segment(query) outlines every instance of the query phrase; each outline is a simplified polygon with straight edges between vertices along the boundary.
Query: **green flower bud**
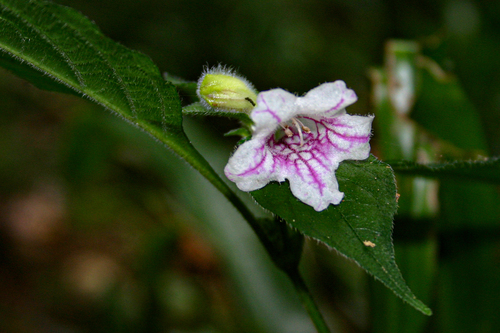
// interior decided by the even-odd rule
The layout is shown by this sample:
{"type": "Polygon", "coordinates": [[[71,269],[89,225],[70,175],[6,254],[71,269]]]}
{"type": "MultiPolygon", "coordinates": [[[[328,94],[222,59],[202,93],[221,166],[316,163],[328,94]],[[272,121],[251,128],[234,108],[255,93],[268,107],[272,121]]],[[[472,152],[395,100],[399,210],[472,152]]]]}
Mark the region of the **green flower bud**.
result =
{"type": "Polygon", "coordinates": [[[235,71],[224,66],[219,65],[210,69],[206,69],[198,81],[197,95],[206,108],[213,108],[222,111],[245,112],[249,112],[255,107],[257,96],[255,89],[251,83],[243,77],[234,72],[235,71]]]}

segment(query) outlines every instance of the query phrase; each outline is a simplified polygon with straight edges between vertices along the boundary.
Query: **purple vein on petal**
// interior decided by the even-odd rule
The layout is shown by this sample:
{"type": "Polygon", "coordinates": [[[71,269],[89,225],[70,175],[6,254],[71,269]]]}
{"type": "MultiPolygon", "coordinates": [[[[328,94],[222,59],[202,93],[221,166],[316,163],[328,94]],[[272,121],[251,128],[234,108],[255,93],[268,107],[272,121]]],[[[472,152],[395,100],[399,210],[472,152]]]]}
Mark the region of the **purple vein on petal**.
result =
{"type": "Polygon", "coordinates": [[[342,98],[337,105],[336,105],[325,112],[329,112],[338,110],[338,109],[344,102],[344,98],[342,98]]]}
{"type": "MultiPolygon", "coordinates": [[[[267,154],[261,154],[262,157],[260,161],[253,167],[241,173],[236,175],[237,176],[246,176],[260,173],[257,171],[256,170],[261,167],[264,163],[267,157],[267,154]]],[[[256,151],[265,151],[265,148],[263,144],[261,147],[253,149],[257,152],[255,153],[258,154],[260,153],[256,151]]]]}
{"type": "Polygon", "coordinates": [[[281,122],[281,118],[276,114],[276,112],[270,109],[267,103],[263,97],[259,96],[260,98],[260,102],[261,100],[264,105],[265,103],[266,109],[264,110],[254,110],[253,112],[254,114],[263,113],[267,113],[271,114],[272,117],[276,119],[279,124],[281,122]]]}
{"type": "MultiPolygon", "coordinates": [[[[312,176],[313,180],[312,184],[313,183],[314,183],[318,185],[318,189],[321,195],[323,194],[323,190],[326,185],[320,180],[320,176],[319,176],[314,168],[309,163],[301,158],[300,157],[301,160],[306,166],[309,170],[310,176],[312,176]]],[[[311,182],[307,182],[310,184],[311,184],[311,182]]]]}
{"type": "Polygon", "coordinates": [[[332,129],[329,129],[329,133],[330,132],[346,141],[357,143],[365,143],[369,141],[370,137],[368,136],[348,136],[350,135],[341,134],[336,131],[332,129]]]}

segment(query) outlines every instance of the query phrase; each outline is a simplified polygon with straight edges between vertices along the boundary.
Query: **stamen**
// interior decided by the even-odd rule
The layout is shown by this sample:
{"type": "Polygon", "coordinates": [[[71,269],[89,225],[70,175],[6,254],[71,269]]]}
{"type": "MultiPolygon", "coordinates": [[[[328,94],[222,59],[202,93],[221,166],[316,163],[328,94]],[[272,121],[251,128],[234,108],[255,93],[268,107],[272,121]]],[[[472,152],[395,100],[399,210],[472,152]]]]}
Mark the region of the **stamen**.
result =
{"type": "Polygon", "coordinates": [[[287,136],[288,137],[292,137],[293,135],[293,133],[288,126],[289,125],[285,126],[281,124],[279,125],[283,128],[284,132],[287,136]]]}
{"type": "MultiPolygon", "coordinates": [[[[304,141],[303,132],[308,133],[312,132],[311,131],[308,127],[304,125],[301,121],[296,118],[292,118],[291,120],[293,124],[293,126],[297,129],[300,140],[300,146],[302,147],[304,143],[304,141]]],[[[287,137],[291,137],[295,134],[293,132],[288,125],[279,124],[284,131],[284,132],[287,137]]]]}
{"type": "Polygon", "coordinates": [[[302,123],[295,118],[293,118],[291,119],[295,127],[297,128],[300,140],[300,147],[302,147],[303,143],[303,138],[302,129],[304,127],[305,127],[302,123]],[[300,124],[302,124],[302,128],[299,125],[300,124]]]}
{"type": "Polygon", "coordinates": [[[297,121],[296,122],[300,124],[303,131],[307,133],[310,133],[311,131],[308,127],[304,125],[301,121],[296,118],[293,118],[297,121]]]}

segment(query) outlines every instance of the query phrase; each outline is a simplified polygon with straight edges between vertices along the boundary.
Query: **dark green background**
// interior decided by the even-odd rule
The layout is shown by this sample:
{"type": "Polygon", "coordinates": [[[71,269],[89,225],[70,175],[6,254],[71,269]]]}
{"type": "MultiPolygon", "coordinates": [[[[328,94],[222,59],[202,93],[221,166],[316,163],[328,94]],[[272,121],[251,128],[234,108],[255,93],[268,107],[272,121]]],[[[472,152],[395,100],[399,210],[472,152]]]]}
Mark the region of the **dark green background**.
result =
{"type": "Polygon", "coordinates": [[[368,67],[382,64],[384,43],[391,38],[410,39],[422,42],[427,52],[445,68],[457,74],[466,91],[478,109],[490,134],[489,141],[494,153],[500,153],[500,139],[496,133],[500,119],[500,76],[498,56],[500,52],[500,4],[496,1],[384,1],[378,0],[330,1],[307,0],[299,1],[200,1],[138,1],[128,0],[82,1],[69,0],[57,2],[78,9],[97,23],[105,34],[131,48],[139,50],[149,55],[161,70],[196,81],[203,65],[222,63],[235,67],[261,90],[280,87],[302,94],[322,82],[342,79],[357,92],[360,100],[351,110],[364,114],[369,106],[367,72],[368,67]]]}
{"type": "MultiPolygon", "coordinates": [[[[271,264],[243,220],[207,182],[147,136],[91,104],[69,96],[42,92],[5,71],[0,71],[0,330],[7,332],[163,332],[175,329],[180,332],[310,332],[314,331],[286,279],[271,264]]],[[[128,47],[148,54],[162,71],[196,81],[204,65],[226,64],[234,66],[260,90],[279,87],[301,94],[323,82],[341,79],[357,92],[360,100],[348,109],[352,113],[371,113],[369,67],[382,65],[385,41],[392,38],[419,40],[425,52],[447,70],[455,73],[481,119],[490,155],[500,155],[500,61],[500,1],[250,1],[180,1],[84,0],[56,2],[76,8],[98,24],[106,35],[128,47]]],[[[400,216],[395,225],[395,242],[406,245],[428,236],[437,239],[438,277],[429,304],[436,314],[422,324],[393,322],[397,332],[494,332],[498,324],[498,310],[500,253],[498,221],[498,189],[471,183],[443,183],[440,219],[420,224],[400,216]]],[[[302,269],[331,327],[340,332],[391,331],[384,320],[372,320],[371,315],[383,317],[365,282],[370,279],[351,262],[312,242],[307,245],[302,269]]],[[[220,173],[236,140],[220,136],[237,124],[225,119],[185,120],[188,136],[220,173]]],[[[453,110],[447,110],[433,124],[433,113],[439,110],[420,113],[432,129],[453,131],[453,110]]],[[[407,272],[400,268],[418,297],[419,272],[407,272]]],[[[422,105],[441,105],[439,95],[422,105]]],[[[468,133],[450,133],[466,142],[468,133]]],[[[414,310],[397,300],[399,306],[414,310]]]]}

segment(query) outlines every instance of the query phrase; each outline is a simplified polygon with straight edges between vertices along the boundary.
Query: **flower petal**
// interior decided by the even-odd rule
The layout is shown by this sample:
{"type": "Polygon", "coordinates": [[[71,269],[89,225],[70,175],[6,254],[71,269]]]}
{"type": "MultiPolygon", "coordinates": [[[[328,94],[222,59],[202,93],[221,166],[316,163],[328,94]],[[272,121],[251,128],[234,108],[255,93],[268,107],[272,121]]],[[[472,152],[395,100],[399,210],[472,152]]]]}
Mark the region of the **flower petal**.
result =
{"type": "Polygon", "coordinates": [[[290,183],[290,188],[294,196],[306,204],[311,206],[317,211],[321,211],[325,209],[331,204],[338,205],[344,197],[344,193],[339,191],[339,187],[334,172],[338,167],[338,162],[331,165],[329,169],[318,168],[316,164],[321,162],[314,160],[310,160],[308,164],[299,163],[297,166],[300,173],[292,174],[287,177],[290,183]]]}
{"type": "Polygon", "coordinates": [[[275,176],[276,167],[276,161],[266,146],[265,140],[253,139],[242,144],[230,158],[224,170],[226,177],[235,183],[240,190],[245,191],[251,191],[259,189],[263,187],[269,182],[274,180],[279,181],[284,181],[284,179],[280,179],[275,176]]]}
{"type": "Polygon", "coordinates": [[[334,118],[324,118],[320,121],[327,129],[326,134],[329,144],[333,146],[336,150],[334,154],[336,159],[340,161],[347,160],[362,160],[369,157],[370,147],[369,142],[371,135],[371,127],[374,117],[375,116],[355,116],[344,113],[334,118]]]}
{"type": "Polygon", "coordinates": [[[304,115],[310,115],[333,116],[341,110],[357,101],[357,97],[354,91],[347,88],[345,82],[339,80],[337,81],[323,84],[309,91],[304,97],[298,98],[296,102],[298,109],[297,113],[304,115]]]}
{"type": "Polygon", "coordinates": [[[288,121],[295,116],[295,102],[298,98],[296,96],[280,88],[262,92],[257,96],[257,106],[252,110],[251,117],[255,124],[254,137],[259,137],[266,136],[274,132],[280,123],[288,121]]]}

